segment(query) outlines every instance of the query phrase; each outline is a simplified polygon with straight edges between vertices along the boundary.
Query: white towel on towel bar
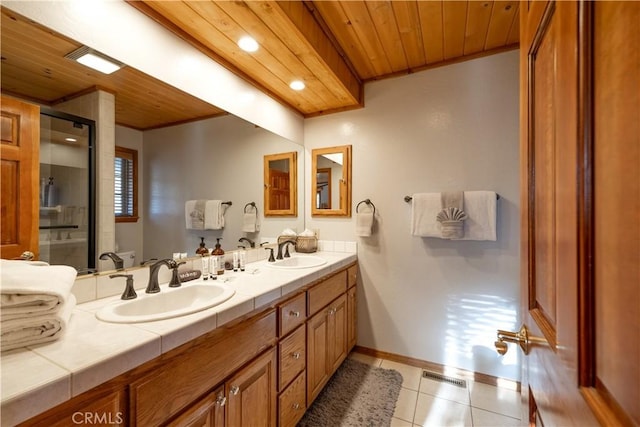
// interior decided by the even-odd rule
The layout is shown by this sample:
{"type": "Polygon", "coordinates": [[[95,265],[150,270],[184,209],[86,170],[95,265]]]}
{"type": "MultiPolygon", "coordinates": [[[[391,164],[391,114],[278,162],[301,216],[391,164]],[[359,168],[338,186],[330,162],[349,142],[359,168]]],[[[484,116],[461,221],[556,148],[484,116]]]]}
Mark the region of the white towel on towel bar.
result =
{"type": "Polygon", "coordinates": [[[190,200],[185,202],[185,221],[187,229],[204,229],[204,200],[190,200]]]}
{"type": "MultiPolygon", "coordinates": [[[[497,194],[492,191],[464,191],[464,208],[468,217],[464,222],[464,237],[456,240],[483,240],[496,241],[497,194]]],[[[436,219],[438,213],[441,209],[441,198],[440,193],[418,193],[412,195],[412,205],[411,228],[412,235],[423,237],[435,237],[442,238],[441,224],[436,219]]]]}
{"type": "Polygon", "coordinates": [[[204,229],[211,229],[215,230],[224,228],[225,222],[224,217],[224,213],[225,209],[223,204],[221,200],[207,200],[205,204],[205,219],[204,229]]]}

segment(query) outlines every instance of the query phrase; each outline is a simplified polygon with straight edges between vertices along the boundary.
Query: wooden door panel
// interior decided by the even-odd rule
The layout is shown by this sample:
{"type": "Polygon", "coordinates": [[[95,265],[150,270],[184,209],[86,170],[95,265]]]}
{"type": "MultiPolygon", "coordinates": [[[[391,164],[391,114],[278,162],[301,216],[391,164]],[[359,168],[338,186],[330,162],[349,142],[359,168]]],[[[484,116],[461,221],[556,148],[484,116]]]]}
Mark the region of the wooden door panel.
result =
{"type": "Polygon", "coordinates": [[[25,251],[31,251],[38,258],[39,190],[39,107],[3,96],[0,119],[1,133],[0,155],[1,159],[1,187],[0,200],[1,222],[1,258],[17,258],[25,251]]]}

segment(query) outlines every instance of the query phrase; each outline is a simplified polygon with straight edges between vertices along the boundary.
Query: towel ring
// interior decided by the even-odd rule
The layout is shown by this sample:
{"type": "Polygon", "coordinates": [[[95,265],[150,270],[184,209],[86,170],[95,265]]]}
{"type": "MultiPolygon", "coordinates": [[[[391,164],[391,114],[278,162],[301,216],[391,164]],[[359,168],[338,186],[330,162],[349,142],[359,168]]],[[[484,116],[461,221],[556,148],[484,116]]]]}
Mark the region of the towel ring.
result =
{"type": "Polygon", "coordinates": [[[255,209],[256,215],[258,212],[258,208],[257,210],[256,203],[254,202],[249,202],[251,203],[247,203],[244,208],[244,213],[248,213],[247,211],[247,207],[251,206],[255,209]]]}
{"type": "Polygon", "coordinates": [[[369,200],[371,199],[365,199],[357,204],[356,209],[356,213],[358,213],[358,209],[361,204],[364,203],[373,207],[373,214],[375,215],[376,208],[374,204],[369,200]]]}

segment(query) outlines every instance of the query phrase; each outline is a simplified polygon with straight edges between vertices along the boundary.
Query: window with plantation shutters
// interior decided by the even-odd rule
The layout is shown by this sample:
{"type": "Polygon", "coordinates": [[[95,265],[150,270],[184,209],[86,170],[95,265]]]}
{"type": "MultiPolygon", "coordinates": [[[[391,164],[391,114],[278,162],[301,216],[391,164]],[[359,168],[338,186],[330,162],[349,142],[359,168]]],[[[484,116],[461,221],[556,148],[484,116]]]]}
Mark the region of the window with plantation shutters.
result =
{"type": "Polygon", "coordinates": [[[130,149],[116,146],[115,150],[114,173],[114,210],[116,222],[136,222],[138,218],[137,203],[137,151],[130,149]]]}

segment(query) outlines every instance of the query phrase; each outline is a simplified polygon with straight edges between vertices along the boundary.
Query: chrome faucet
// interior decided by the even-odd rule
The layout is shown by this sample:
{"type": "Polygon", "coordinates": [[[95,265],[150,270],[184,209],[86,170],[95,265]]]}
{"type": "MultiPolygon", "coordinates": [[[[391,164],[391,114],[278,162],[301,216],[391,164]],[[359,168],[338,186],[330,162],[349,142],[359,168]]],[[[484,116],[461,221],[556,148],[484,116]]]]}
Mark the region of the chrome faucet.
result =
{"type": "Polygon", "coordinates": [[[115,269],[120,271],[124,269],[124,263],[123,259],[113,252],[105,252],[101,254],[100,253],[99,259],[102,260],[106,260],[107,258],[111,259],[114,263],[115,267],[115,269]]]}
{"type": "Polygon", "coordinates": [[[149,267],[149,281],[145,293],[156,293],[160,292],[160,289],[158,281],[158,277],[159,269],[164,265],[171,269],[176,267],[176,262],[172,259],[163,259],[156,262],[149,267]]]}
{"type": "Polygon", "coordinates": [[[255,242],[248,238],[244,237],[241,238],[237,241],[240,242],[247,242],[250,246],[251,248],[255,248],[255,242]]]}
{"type": "Polygon", "coordinates": [[[296,241],[294,240],[285,240],[285,241],[278,243],[278,250],[276,258],[277,260],[281,260],[283,259],[282,250],[283,247],[286,247],[284,257],[290,257],[288,250],[288,244],[294,244],[295,246],[296,241]]]}

